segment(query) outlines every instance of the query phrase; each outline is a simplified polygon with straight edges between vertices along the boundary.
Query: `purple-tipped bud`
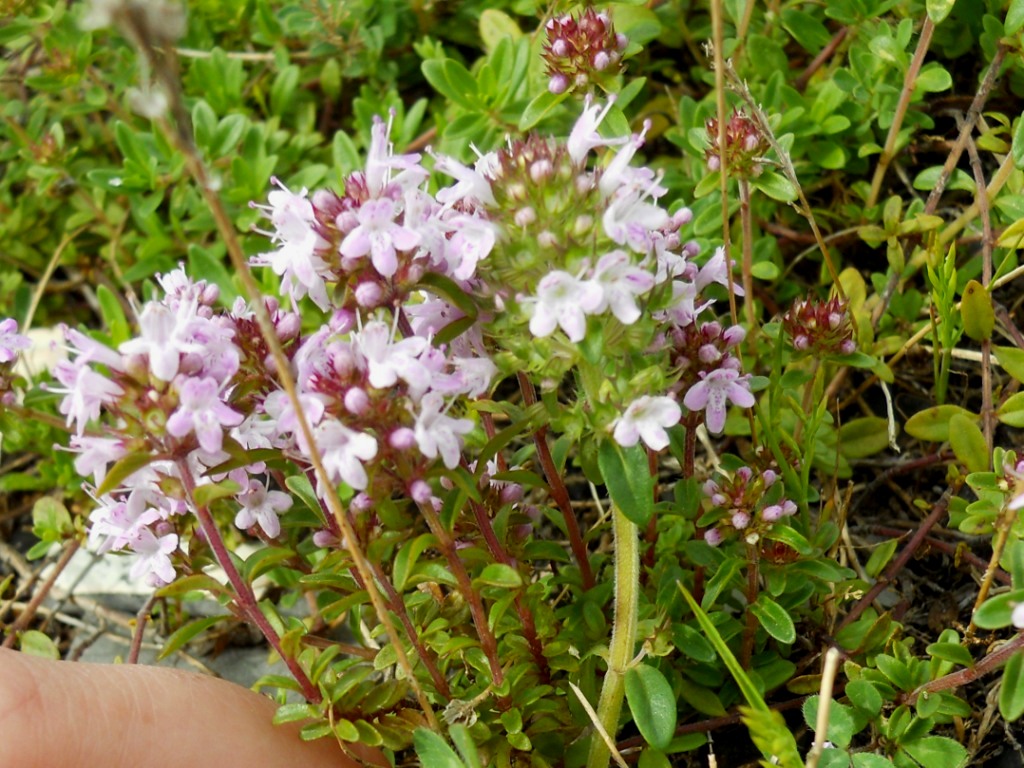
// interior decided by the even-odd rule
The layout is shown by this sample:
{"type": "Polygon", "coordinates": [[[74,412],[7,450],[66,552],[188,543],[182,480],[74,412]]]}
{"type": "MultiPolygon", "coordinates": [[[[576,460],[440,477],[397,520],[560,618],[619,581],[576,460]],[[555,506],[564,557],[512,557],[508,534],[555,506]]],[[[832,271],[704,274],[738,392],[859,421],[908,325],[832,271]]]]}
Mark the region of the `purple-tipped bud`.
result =
{"type": "Polygon", "coordinates": [[[535,210],[532,207],[528,206],[518,210],[515,214],[513,218],[516,225],[522,227],[526,227],[536,221],[537,217],[535,210]]]}
{"type": "Polygon", "coordinates": [[[551,76],[548,83],[548,91],[554,95],[560,95],[568,89],[569,85],[569,80],[565,75],[558,73],[551,76]]]}
{"type": "Polygon", "coordinates": [[[723,537],[721,531],[716,528],[709,528],[704,533],[704,540],[710,547],[717,547],[722,543],[723,537]]]}
{"type": "Polygon", "coordinates": [[[373,509],[374,505],[373,499],[365,492],[358,492],[352,499],[350,503],[350,510],[361,513],[369,511],[373,509]]]}
{"type": "Polygon", "coordinates": [[[791,500],[787,499],[782,502],[782,512],[784,516],[791,516],[795,514],[798,510],[796,503],[791,500]]]}
{"type": "Polygon", "coordinates": [[[726,329],[722,335],[722,339],[727,347],[733,347],[742,343],[746,335],[746,331],[741,325],[735,325],[726,329]]]}
{"type": "Polygon", "coordinates": [[[356,288],[354,293],[357,304],[362,307],[370,309],[374,308],[380,305],[384,297],[384,289],[377,283],[368,281],[359,284],[356,288]]]}
{"type": "Polygon", "coordinates": [[[750,515],[746,512],[738,510],[731,515],[731,522],[734,528],[741,530],[746,528],[750,522],[750,515]]]}
{"type": "Polygon", "coordinates": [[[358,387],[352,387],[345,393],[343,401],[345,407],[348,412],[354,415],[362,415],[367,411],[370,405],[370,399],[366,391],[358,387]]]}
{"type": "Polygon", "coordinates": [[[783,515],[783,510],[781,506],[777,504],[765,507],[761,511],[761,516],[766,522],[773,523],[780,519],[783,515]]]}
{"type": "Polygon", "coordinates": [[[600,51],[593,57],[593,66],[596,71],[602,71],[608,67],[611,63],[611,59],[608,53],[600,51]]]}
{"type": "Polygon", "coordinates": [[[776,482],[777,478],[777,473],[771,469],[767,469],[762,473],[762,477],[765,490],[769,488],[776,482]]]}
{"type": "Polygon", "coordinates": [[[714,172],[720,170],[721,166],[721,161],[719,155],[710,155],[707,159],[707,167],[709,171],[714,172]]]}
{"type": "Polygon", "coordinates": [[[711,364],[717,361],[721,358],[721,354],[715,346],[711,344],[706,344],[701,346],[698,352],[698,356],[701,361],[706,364],[711,364]]]}
{"type": "Polygon", "coordinates": [[[851,339],[845,339],[840,345],[840,350],[842,354],[851,354],[856,351],[856,343],[851,339]]]}
{"type": "Polygon", "coordinates": [[[412,482],[409,487],[409,494],[413,501],[419,504],[424,504],[430,501],[433,495],[430,485],[421,479],[417,479],[412,482]]]}
{"type": "Polygon", "coordinates": [[[712,496],[719,491],[719,486],[713,479],[709,479],[702,485],[702,490],[705,496],[711,497],[712,496]]]}
{"type": "Polygon", "coordinates": [[[741,466],[736,472],[736,477],[744,483],[748,483],[752,476],[752,470],[747,466],[741,466]]]}
{"type": "Polygon", "coordinates": [[[524,496],[524,491],[522,486],[517,483],[509,483],[502,488],[499,494],[499,498],[502,504],[512,504],[520,502],[524,496]]]}
{"type": "Polygon", "coordinates": [[[415,434],[412,429],[405,427],[401,427],[392,432],[388,440],[390,446],[397,450],[404,451],[409,450],[416,445],[415,434]]]}
{"type": "Polygon", "coordinates": [[[563,38],[557,38],[551,45],[551,52],[554,56],[561,57],[567,56],[570,52],[569,45],[567,41],[563,38]]]}

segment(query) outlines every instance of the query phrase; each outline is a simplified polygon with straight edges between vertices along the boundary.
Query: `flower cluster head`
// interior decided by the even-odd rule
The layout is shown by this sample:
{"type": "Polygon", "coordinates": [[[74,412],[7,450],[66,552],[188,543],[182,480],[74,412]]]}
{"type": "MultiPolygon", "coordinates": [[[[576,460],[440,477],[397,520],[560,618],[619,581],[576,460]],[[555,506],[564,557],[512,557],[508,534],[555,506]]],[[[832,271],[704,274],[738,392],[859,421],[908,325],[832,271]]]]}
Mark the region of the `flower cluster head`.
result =
{"type": "Polygon", "coordinates": [[[577,16],[567,14],[547,22],[545,29],[547,39],[542,53],[547,64],[550,92],[557,95],[571,89],[585,88],[592,82],[600,83],[617,74],[621,69],[621,59],[628,42],[625,35],[617,34],[607,13],[595,11],[592,7],[587,7],[577,16]]]}
{"type": "Polygon", "coordinates": [[[783,328],[790,338],[794,349],[819,356],[823,355],[850,354],[856,350],[856,344],[853,338],[853,326],[846,302],[834,297],[826,301],[813,299],[797,300],[783,316],[782,321],[783,328]]]}
{"type": "Polygon", "coordinates": [[[690,411],[704,411],[706,424],[709,431],[716,434],[721,433],[724,428],[727,410],[730,403],[744,408],[753,406],[755,401],[749,386],[749,375],[741,374],[741,361],[734,352],[745,337],[745,330],[739,325],[725,328],[717,321],[701,322],[673,326],[666,337],[671,351],[671,362],[680,372],[680,378],[674,389],[684,392],[683,403],[690,411]]]}
{"type": "Polygon", "coordinates": [[[775,470],[768,468],[757,474],[749,466],[741,466],[733,474],[707,480],[702,491],[719,523],[705,530],[704,540],[712,546],[718,546],[730,531],[738,531],[747,543],[756,545],[763,533],[784,517],[792,516],[797,510],[797,506],[793,501],[782,497],[782,488],[775,470]]]}
{"type": "Polygon", "coordinates": [[[769,144],[758,124],[742,110],[736,110],[726,124],[724,132],[724,146],[719,146],[719,126],[717,118],[709,118],[706,123],[709,146],[705,153],[708,170],[715,171],[721,169],[723,153],[724,154],[730,174],[748,178],[758,177],[763,172],[763,159],[769,148],[769,144]]]}

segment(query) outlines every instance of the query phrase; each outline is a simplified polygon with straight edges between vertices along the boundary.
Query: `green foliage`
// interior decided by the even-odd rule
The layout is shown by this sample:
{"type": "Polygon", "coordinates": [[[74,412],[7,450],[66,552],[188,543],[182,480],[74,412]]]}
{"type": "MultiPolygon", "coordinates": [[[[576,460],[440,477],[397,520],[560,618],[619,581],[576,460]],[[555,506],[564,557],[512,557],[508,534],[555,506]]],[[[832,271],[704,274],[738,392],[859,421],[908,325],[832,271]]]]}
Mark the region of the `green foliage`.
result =
{"type": "MultiPolygon", "coordinates": [[[[596,702],[612,623],[612,559],[603,519],[584,517],[584,535],[597,583],[587,584],[538,452],[549,440],[556,472],[585,481],[643,531],[636,632],[646,658],[624,674],[629,716],[645,743],[639,765],[654,768],[703,744],[704,736],[676,736],[677,726],[740,711],[763,758],[801,766],[797,744],[774,704],[815,691],[814,654],[826,634],[846,650],[845,685],[830,706],[824,765],[954,768],[974,758],[949,737],[971,708],[947,689],[921,690],[954,670],[973,670],[983,655],[951,628],[912,647],[901,621],[873,606],[838,624],[889,567],[902,539],[857,534],[870,513],[842,496],[874,487],[874,468],[896,443],[915,458],[951,449],[968,488],[949,502],[949,528],[1006,543],[993,562],[1012,577],[1012,589],[990,596],[962,623],[1009,636],[1014,607],[1024,600],[1024,522],[1007,505],[1021,493],[1013,455],[987,443],[978,371],[963,353],[997,341],[993,409],[1002,441],[1024,426],[1024,355],[1004,317],[1024,235],[1024,119],[998,111],[1024,93],[1019,57],[1024,1],[836,0],[771,7],[725,1],[725,51],[735,71],[728,106],[762,110],[771,140],[749,179],[749,201],[732,174],[722,203],[719,170],[710,169],[708,119],[717,116],[713,71],[701,44],[712,35],[709,3],[611,3],[608,12],[628,42],[625,71],[607,84],[618,97],[599,130],[606,140],[650,124],[643,150],[667,197],[693,209],[679,236],[700,245],[699,266],[722,240],[722,208],[729,214],[737,279],[749,260],[754,323],[740,349],[758,399],[752,418],[734,408],[725,425],[727,447],[707,464],[778,474],[774,487],[760,487],[752,523],[716,548],[702,537],[731,514],[700,490],[713,473],[693,457],[693,423],[671,429],[674,457],[652,474],[644,447],[622,448],[606,433],[619,400],[669,376],[619,351],[662,343],[609,324],[577,349],[533,337],[498,361],[506,373],[552,371],[536,405],[494,397],[471,404],[468,414],[497,428],[475,434],[478,464],[427,478],[449,492],[440,513],[496,645],[486,648],[443,543],[407,498],[380,499],[355,531],[402,622],[397,637],[385,638],[348,550],[315,548],[302,534],[325,520],[314,482],[288,458],[235,445],[193,496],[229,529],[237,485],[220,474],[258,462],[294,500],[278,539],[235,563],[244,579],[273,584],[264,612],[324,700],[281,704],[276,720],[304,723],[303,736],[378,747],[429,766],[582,764],[591,724],[568,684],[596,702]],[[803,355],[776,320],[799,298],[827,299],[842,289],[856,352],[803,355]],[[986,127],[971,138],[979,160],[954,163],[939,206],[928,205],[959,129],[938,105],[970,102],[994,54],[1007,48],[998,84],[984,106],[986,127]],[[445,715],[448,737],[428,731],[392,643],[402,643],[428,699],[445,715]],[[489,499],[482,479],[492,458],[512,467],[490,479],[525,487],[530,509],[489,499]],[[364,644],[364,656],[346,655],[286,608],[307,605],[321,623],[364,644]],[[973,165],[991,187],[985,206],[995,241],[987,256],[978,212],[956,221],[980,196],[973,165]],[[609,355],[633,376],[602,388],[597,365],[609,355]],[[756,513],[787,498],[799,514],[762,526],[756,513]],[[921,70],[911,68],[926,17],[936,29],[921,70]],[[835,280],[807,221],[813,216],[839,269],[835,280]],[[498,562],[480,530],[487,520],[509,560],[498,562]],[[916,358],[920,339],[930,340],[931,371],[916,358]],[[487,653],[500,658],[505,678],[494,682],[487,653]],[[889,171],[874,194],[871,181],[880,167],[889,171]],[[855,571],[845,566],[850,552],[863,556],[855,571]]],[[[375,115],[392,121],[395,150],[435,148],[467,160],[534,132],[565,136],[580,111],[580,93],[551,94],[542,56],[545,13],[568,9],[531,2],[390,3],[234,0],[194,3],[179,54],[186,111],[197,147],[248,255],[267,249],[258,209],[276,177],[291,189],[328,187],[342,193],[347,174],[362,168],[375,115]]],[[[153,292],[153,277],[178,265],[218,286],[224,306],[243,294],[208,205],[158,124],[132,111],[139,62],[113,30],[82,31],[84,4],[51,0],[22,6],[0,31],[0,239],[0,298],[7,314],[46,327],[69,321],[115,347],[131,337],[138,300],[153,292]]],[[[88,501],[66,453],[3,473],[0,491],[32,505],[33,559],[82,534],[88,501]]],[[[60,439],[55,395],[30,390],[20,405],[50,420],[0,413],[5,454],[34,456],[60,439]]],[[[415,287],[448,302],[465,316],[433,337],[436,346],[449,344],[495,306],[454,280],[427,274],[415,287]]],[[[202,574],[210,549],[196,540],[186,556],[196,571],[160,592],[170,603],[205,593],[227,603],[231,590],[202,574]]],[[[501,244],[493,259],[532,260],[510,292],[510,306],[549,266],[527,236],[501,244]]],[[[1008,721],[1024,713],[1020,655],[1005,664],[998,709],[1008,721]]],[[[132,451],[112,467],[94,495],[101,497],[164,456],[132,451]]],[[[181,624],[164,640],[167,655],[219,622],[211,617],[181,624]]],[[[923,508],[933,504],[936,473],[902,486],[923,508]]],[[[29,629],[20,636],[21,649],[54,656],[57,648],[29,629]]],[[[280,693],[300,690],[289,677],[260,681],[280,693]]],[[[821,700],[812,694],[801,707],[811,729],[821,700]]],[[[651,296],[652,311],[667,307],[668,297],[651,296]]]]}

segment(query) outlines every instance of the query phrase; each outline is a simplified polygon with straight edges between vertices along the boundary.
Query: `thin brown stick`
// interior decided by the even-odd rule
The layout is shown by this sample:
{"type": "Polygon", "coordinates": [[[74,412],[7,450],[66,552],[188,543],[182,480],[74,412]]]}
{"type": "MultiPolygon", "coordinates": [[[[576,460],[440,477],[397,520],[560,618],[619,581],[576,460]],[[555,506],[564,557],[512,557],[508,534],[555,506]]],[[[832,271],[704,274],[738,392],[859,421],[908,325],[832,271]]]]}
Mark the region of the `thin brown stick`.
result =
{"type": "Polygon", "coordinates": [[[153,607],[159,598],[154,593],[149,596],[136,615],[135,625],[133,629],[131,642],[126,660],[126,664],[137,664],[142,646],[146,627],[152,611],[153,607]]]}
{"type": "Polygon", "coordinates": [[[886,570],[884,574],[872,587],[851,609],[838,624],[837,631],[856,620],[866,609],[894,580],[897,575],[905,566],[924,541],[928,533],[947,512],[950,498],[958,491],[963,481],[959,481],[945,491],[929,515],[920,525],[915,533],[886,570]]]}
{"type": "Polygon", "coordinates": [[[53,571],[34,593],[23,611],[7,630],[7,634],[1,647],[12,648],[20,632],[27,628],[34,617],[39,607],[51,590],[57,579],[66,567],[80,546],[80,542],[72,539],[66,546],[56,564],[53,571]]]}
{"type": "Polygon", "coordinates": [[[837,32],[829,42],[793,83],[794,88],[800,92],[805,90],[811,78],[836,52],[848,33],[848,27],[843,27],[837,32]]]}
{"type": "Polygon", "coordinates": [[[900,95],[886,141],[872,180],[870,192],[866,202],[866,207],[871,208],[877,203],[881,188],[887,169],[895,158],[897,142],[924,58],[928,50],[934,29],[934,24],[929,16],[925,18],[916,49],[904,79],[903,88],[900,95]]]}

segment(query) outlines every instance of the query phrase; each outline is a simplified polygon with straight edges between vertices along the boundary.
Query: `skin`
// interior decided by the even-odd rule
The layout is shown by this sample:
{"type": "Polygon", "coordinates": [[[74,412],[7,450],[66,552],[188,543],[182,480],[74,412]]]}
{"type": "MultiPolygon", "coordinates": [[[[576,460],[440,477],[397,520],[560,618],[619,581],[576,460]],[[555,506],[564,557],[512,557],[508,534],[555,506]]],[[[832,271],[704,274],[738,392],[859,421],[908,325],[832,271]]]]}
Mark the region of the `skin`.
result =
{"type": "Polygon", "coordinates": [[[275,703],[247,689],[219,679],[179,670],[131,665],[113,665],[49,661],[0,648],[0,766],[15,768],[208,768],[247,766],[266,768],[359,768],[360,764],[343,753],[335,742],[325,739],[304,743],[298,738],[299,725],[276,726],[272,725],[275,703]]]}

